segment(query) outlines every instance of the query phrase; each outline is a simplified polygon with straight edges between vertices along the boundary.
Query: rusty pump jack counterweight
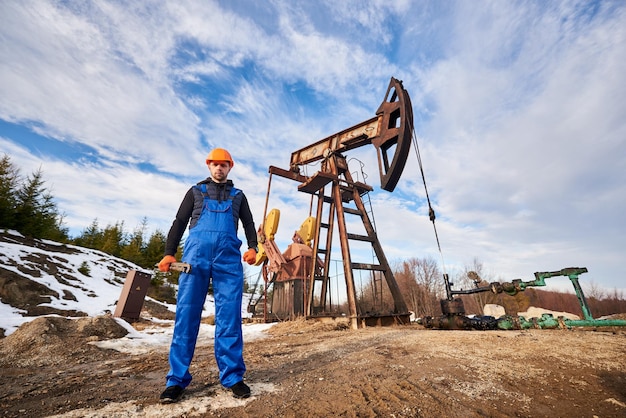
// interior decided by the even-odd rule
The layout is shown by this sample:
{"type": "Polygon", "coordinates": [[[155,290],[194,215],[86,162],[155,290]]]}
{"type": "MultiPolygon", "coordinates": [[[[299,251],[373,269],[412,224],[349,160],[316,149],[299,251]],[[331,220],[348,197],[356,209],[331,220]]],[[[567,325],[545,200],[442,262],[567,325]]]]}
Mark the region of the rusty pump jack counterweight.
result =
{"type": "MultiPolygon", "coordinates": [[[[384,190],[393,191],[399,180],[407,161],[412,137],[413,117],[410,97],[400,81],[392,77],[385,96],[374,117],[316,142],[292,153],[289,170],[269,166],[270,182],[273,174],[300,182],[298,190],[317,198],[313,260],[320,260],[321,269],[312,268],[305,286],[305,317],[325,316],[329,290],[329,278],[331,249],[335,227],[338,231],[345,279],[350,323],[352,328],[408,322],[410,314],[384,253],[361,196],[373,190],[369,185],[354,180],[349,170],[344,152],[368,145],[373,145],[377,151],[381,185],[384,190]],[[358,312],[353,270],[369,270],[383,275],[393,299],[394,306],[392,312],[358,312]],[[352,263],[349,241],[370,242],[378,264],[352,263]],[[346,215],[356,216],[361,219],[366,235],[360,235],[348,233],[346,215]],[[306,165],[321,160],[321,169],[311,177],[301,174],[301,168],[306,165]],[[326,230],[325,242],[320,242],[321,230],[326,230]],[[323,222],[322,217],[327,212],[328,220],[323,222]],[[347,204],[355,204],[349,208],[347,204]]],[[[266,214],[270,187],[269,183],[264,218],[266,214]]]]}

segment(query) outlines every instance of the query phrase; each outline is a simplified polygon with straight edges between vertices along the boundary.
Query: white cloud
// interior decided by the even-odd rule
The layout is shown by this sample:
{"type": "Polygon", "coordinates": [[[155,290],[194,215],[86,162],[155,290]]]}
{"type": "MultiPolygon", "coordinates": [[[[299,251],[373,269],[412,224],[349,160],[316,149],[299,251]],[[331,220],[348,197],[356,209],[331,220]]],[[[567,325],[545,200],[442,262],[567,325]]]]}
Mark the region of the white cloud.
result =
{"type": "MultiPolygon", "coordinates": [[[[261,5],[237,2],[189,1],[163,4],[106,2],[72,5],[33,1],[0,5],[0,34],[5,41],[0,52],[0,119],[29,126],[40,134],[88,146],[99,152],[97,164],[90,158],[69,161],[62,155],[28,155],[26,142],[16,146],[14,137],[0,143],[27,173],[41,165],[73,227],[91,219],[124,220],[130,229],[144,217],[166,230],[187,187],[207,174],[202,160],[211,145],[229,147],[238,162],[231,176],[247,194],[259,224],[264,203],[269,164],[287,169],[291,152],[371,117],[382,99],[389,76],[400,77],[411,94],[426,176],[445,253],[451,264],[461,265],[475,257],[505,275],[517,275],[545,265],[579,263],[600,272],[605,283],[615,283],[620,272],[626,209],[626,106],[626,11],[619,2],[484,3],[480,8],[471,3],[352,1],[317,4],[276,1],[261,5]]],[[[435,242],[423,205],[424,191],[413,153],[395,194],[377,193],[381,237],[394,258],[433,253],[435,242]]],[[[307,214],[308,204],[300,201],[295,183],[285,180],[272,183],[272,203],[283,210],[285,228],[295,229],[307,214]]],[[[368,165],[369,183],[379,187],[374,147],[353,152],[368,165]]]]}
{"type": "Polygon", "coordinates": [[[168,154],[172,163],[184,168],[184,152],[197,147],[182,140],[197,140],[197,117],[187,109],[167,85],[152,84],[133,60],[123,60],[114,43],[125,39],[111,39],[105,29],[63,8],[55,8],[45,2],[30,2],[18,7],[4,5],[5,21],[12,22],[1,31],[12,38],[3,51],[0,90],[4,99],[0,103],[0,113],[5,120],[20,122],[35,121],[40,133],[70,142],[76,141],[95,147],[103,158],[129,162],[152,161],[158,166],[173,171],[167,162],[161,162],[157,157],[168,154]]]}

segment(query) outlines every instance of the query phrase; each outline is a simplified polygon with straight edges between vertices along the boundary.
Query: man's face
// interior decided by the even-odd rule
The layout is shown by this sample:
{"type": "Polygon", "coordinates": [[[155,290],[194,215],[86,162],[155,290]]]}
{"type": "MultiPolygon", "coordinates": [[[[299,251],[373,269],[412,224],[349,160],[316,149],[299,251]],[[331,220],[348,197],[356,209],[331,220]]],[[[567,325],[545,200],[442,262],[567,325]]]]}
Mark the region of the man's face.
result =
{"type": "Polygon", "coordinates": [[[211,161],[208,166],[213,180],[219,183],[226,182],[228,174],[230,170],[230,163],[226,161],[211,161]]]}

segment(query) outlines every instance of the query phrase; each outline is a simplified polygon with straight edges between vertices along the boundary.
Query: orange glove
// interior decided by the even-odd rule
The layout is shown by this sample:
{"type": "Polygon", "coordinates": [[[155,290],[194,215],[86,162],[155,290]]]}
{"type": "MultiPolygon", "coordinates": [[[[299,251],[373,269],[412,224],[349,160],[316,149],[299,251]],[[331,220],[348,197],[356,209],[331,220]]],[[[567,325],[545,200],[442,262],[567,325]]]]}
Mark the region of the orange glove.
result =
{"type": "Polygon", "coordinates": [[[164,272],[168,272],[170,269],[170,265],[175,262],[177,261],[175,257],[171,255],[167,255],[163,257],[163,258],[158,264],[159,271],[164,272]]]}
{"type": "Polygon", "coordinates": [[[243,260],[250,265],[251,265],[255,264],[256,260],[257,253],[255,249],[251,248],[250,247],[243,255],[243,260]]]}

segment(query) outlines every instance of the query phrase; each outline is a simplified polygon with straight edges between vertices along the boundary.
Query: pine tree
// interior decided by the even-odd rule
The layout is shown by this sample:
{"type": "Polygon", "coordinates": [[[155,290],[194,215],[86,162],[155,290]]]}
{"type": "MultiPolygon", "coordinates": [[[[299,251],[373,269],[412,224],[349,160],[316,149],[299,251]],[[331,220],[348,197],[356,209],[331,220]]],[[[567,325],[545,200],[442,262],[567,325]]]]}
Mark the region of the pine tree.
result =
{"type": "Polygon", "coordinates": [[[19,171],[12,163],[8,155],[5,153],[0,161],[0,227],[10,229],[15,229],[15,210],[17,202],[16,199],[17,190],[19,182],[19,171]]]}
{"type": "Polygon", "coordinates": [[[129,261],[141,266],[145,267],[144,246],[144,236],[147,226],[147,218],[144,217],[140,226],[135,229],[128,242],[121,250],[121,258],[129,261]]]}
{"type": "Polygon", "coordinates": [[[152,267],[160,261],[164,255],[165,249],[166,238],[162,231],[156,230],[150,237],[145,248],[144,253],[144,258],[146,261],[146,266],[143,266],[148,268],[152,267]]]}
{"type": "Polygon", "coordinates": [[[118,257],[121,255],[121,250],[125,244],[124,221],[120,222],[118,221],[114,226],[108,225],[105,229],[103,235],[103,239],[102,246],[98,249],[111,255],[118,257]]]}
{"type": "Polygon", "coordinates": [[[60,222],[62,218],[59,214],[51,193],[44,186],[43,173],[41,168],[27,178],[25,183],[17,193],[17,199],[15,211],[15,228],[21,233],[27,236],[38,238],[54,238],[62,237],[66,239],[67,235],[63,232],[60,222]]]}
{"type": "Polygon", "coordinates": [[[103,233],[99,227],[97,218],[92,221],[92,222],[89,226],[82,231],[80,235],[73,239],[73,244],[80,246],[87,248],[95,249],[99,249],[102,247],[103,239],[103,233]]]}

